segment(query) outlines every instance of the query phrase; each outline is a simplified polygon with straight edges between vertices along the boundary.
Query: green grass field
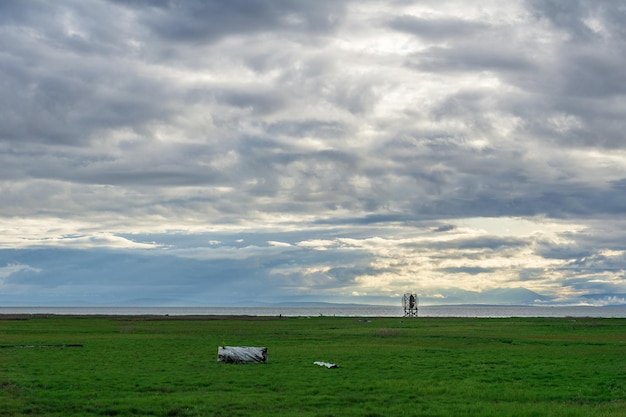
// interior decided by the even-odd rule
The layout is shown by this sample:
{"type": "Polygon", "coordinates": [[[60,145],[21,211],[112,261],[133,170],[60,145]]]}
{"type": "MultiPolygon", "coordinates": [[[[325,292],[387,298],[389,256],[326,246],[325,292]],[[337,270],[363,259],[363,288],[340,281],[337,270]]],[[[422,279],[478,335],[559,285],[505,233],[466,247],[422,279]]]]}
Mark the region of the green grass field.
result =
{"type": "Polygon", "coordinates": [[[0,318],[0,416],[403,416],[626,416],[626,319],[558,319],[344,318],[336,317],[240,319],[117,317],[49,317],[19,319],[0,318]],[[268,364],[238,365],[217,363],[217,347],[223,345],[268,346],[268,364]],[[329,369],[312,364],[315,360],[338,363],[339,369],[329,369]],[[40,346],[78,344],[83,347],[40,346]]]}

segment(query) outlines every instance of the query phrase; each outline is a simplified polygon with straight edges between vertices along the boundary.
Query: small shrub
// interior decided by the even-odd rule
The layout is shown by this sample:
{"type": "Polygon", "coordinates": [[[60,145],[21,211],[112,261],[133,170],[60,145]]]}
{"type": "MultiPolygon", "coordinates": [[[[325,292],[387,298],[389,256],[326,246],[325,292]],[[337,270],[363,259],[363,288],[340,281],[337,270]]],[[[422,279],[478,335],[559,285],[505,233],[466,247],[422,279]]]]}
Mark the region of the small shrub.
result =
{"type": "Polygon", "coordinates": [[[396,337],[400,335],[400,333],[398,329],[386,328],[380,328],[382,329],[378,329],[377,334],[378,336],[383,337],[396,337]]]}
{"type": "Polygon", "coordinates": [[[136,330],[135,326],[124,326],[119,329],[119,333],[125,334],[126,333],[135,333],[136,331],[136,330]]]}

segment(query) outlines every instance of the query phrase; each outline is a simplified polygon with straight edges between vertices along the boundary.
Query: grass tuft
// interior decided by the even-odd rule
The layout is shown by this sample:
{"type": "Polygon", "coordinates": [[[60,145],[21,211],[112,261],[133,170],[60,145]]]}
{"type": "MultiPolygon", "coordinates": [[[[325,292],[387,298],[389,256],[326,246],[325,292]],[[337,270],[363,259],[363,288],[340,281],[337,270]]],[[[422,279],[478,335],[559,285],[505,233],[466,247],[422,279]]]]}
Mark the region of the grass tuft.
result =
{"type": "Polygon", "coordinates": [[[400,336],[400,332],[398,329],[390,328],[382,328],[377,330],[376,335],[382,337],[396,337],[400,336]]]}

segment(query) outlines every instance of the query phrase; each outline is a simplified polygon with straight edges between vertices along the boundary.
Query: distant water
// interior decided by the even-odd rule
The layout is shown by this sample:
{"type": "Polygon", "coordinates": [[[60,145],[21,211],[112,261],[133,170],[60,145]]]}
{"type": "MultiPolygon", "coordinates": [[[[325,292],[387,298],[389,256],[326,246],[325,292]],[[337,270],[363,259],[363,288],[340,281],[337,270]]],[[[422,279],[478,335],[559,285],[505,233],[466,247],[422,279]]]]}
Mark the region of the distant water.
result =
{"type": "MultiPolygon", "coordinates": [[[[333,306],[321,306],[319,307],[0,307],[0,314],[48,314],[71,315],[164,315],[176,316],[189,315],[215,315],[222,316],[233,315],[302,317],[325,316],[364,317],[403,317],[403,311],[401,307],[385,306],[351,306],[347,307],[333,306]]],[[[593,307],[581,306],[563,307],[565,306],[547,307],[519,306],[472,306],[426,306],[420,307],[418,315],[422,317],[481,317],[485,318],[528,317],[587,317],[626,318],[626,306],[593,307]]]]}

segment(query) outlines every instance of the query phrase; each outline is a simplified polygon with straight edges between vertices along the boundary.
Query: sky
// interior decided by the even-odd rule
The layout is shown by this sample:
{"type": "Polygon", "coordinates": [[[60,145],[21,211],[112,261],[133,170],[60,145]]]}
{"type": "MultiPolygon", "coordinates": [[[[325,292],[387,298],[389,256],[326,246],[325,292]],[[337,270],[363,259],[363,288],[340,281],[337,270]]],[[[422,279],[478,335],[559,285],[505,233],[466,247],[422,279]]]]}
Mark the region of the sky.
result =
{"type": "Polygon", "coordinates": [[[253,306],[279,303],[318,302],[400,305],[404,292],[416,292],[422,304],[626,305],[626,4],[608,0],[382,0],[88,0],[30,1],[0,1],[0,306],[253,306]]]}

